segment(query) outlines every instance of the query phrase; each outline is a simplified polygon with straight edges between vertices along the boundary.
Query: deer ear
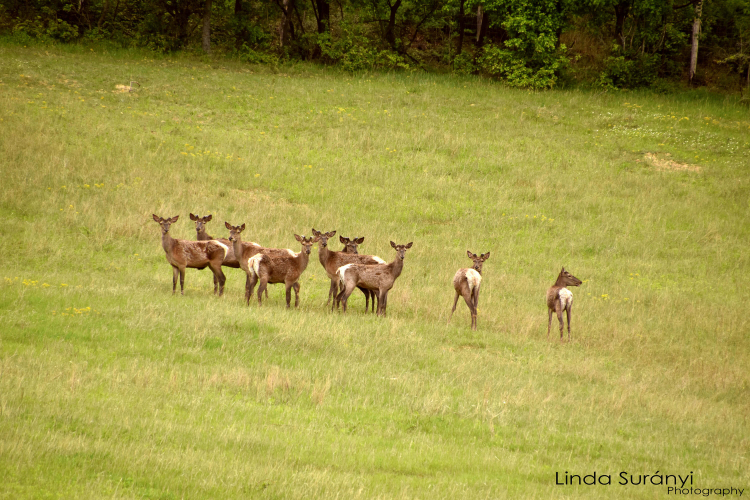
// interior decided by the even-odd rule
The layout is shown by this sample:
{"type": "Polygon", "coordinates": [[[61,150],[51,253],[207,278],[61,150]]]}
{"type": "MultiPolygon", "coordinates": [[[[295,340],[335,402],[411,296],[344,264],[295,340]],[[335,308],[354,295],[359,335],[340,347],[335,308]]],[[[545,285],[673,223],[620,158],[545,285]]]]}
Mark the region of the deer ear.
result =
{"type": "Polygon", "coordinates": [[[240,232],[245,230],[245,223],[243,223],[239,228],[240,232]]]}
{"type": "Polygon", "coordinates": [[[207,215],[209,216],[204,217],[204,222],[208,222],[212,220],[212,215],[207,215]]]}
{"type": "Polygon", "coordinates": [[[394,249],[398,246],[392,241],[390,241],[390,244],[394,249]]]}
{"type": "Polygon", "coordinates": [[[483,261],[488,259],[490,256],[490,252],[486,252],[488,253],[482,255],[482,257],[483,261]]]}
{"type": "Polygon", "coordinates": [[[230,230],[232,230],[232,226],[226,221],[225,222],[225,227],[230,230]]]}
{"type": "Polygon", "coordinates": [[[312,239],[312,243],[314,243],[320,241],[320,233],[317,234],[313,236],[315,237],[312,239]]]}
{"type": "Polygon", "coordinates": [[[299,236],[301,235],[294,234],[295,238],[298,242],[302,242],[304,241],[304,237],[299,236]]]}
{"type": "Polygon", "coordinates": [[[412,247],[413,243],[414,242],[409,242],[405,247],[406,249],[410,249],[412,247]]]}
{"type": "Polygon", "coordinates": [[[175,216],[170,219],[171,222],[173,223],[177,222],[178,218],[179,220],[179,215],[177,216],[175,216]]]}
{"type": "Polygon", "coordinates": [[[197,220],[197,216],[196,216],[192,213],[190,213],[189,216],[192,221],[196,221],[197,220]]]}
{"type": "Polygon", "coordinates": [[[334,231],[336,230],[332,231],[326,234],[327,238],[332,238],[334,235],[335,237],[336,231],[334,231]]]}
{"type": "Polygon", "coordinates": [[[360,237],[355,240],[355,243],[358,244],[358,245],[363,243],[364,239],[364,237],[360,237]]]}
{"type": "Polygon", "coordinates": [[[340,235],[339,239],[342,244],[347,244],[348,242],[348,238],[344,238],[344,237],[340,235]]]}
{"type": "Polygon", "coordinates": [[[476,257],[471,251],[467,250],[467,254],[468,258],[473,259],[475,257],[476,257]]]}
{"type": "Polygon", "coordinates": [[[153,218],[154,221],[159,222],[161,218],[156,215],[157,214],[152,214],[153,218]]]}
{"type": "Polygon", "coordinates": [[[321,233],[313,228],[312,229],[312,234],[316,236],[320,234],[321,234],[321,233]]]}

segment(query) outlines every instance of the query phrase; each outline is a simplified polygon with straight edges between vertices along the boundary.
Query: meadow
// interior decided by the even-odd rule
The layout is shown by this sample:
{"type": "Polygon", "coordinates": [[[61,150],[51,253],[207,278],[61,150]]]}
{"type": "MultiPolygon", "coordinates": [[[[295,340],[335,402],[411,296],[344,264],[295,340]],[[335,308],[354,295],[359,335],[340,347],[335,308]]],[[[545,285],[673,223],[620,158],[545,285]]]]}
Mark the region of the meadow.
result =
{"type": "Polygon", "coordinates": [[[693,487],[750,487],[750,319],[746,308],[750,271],[750,112],[734,98],[698,90],[674,95],[576,90],[533,92],[509,89],[483,79],[419,73],[353,75],[306,64],[270,68],[217,59],[87,47],[17,46],[2,42],[0,57],[0,498],[654,498],[667,496],[666,486],[617,484],[621,474],[692,474],[693,487]],[[334,230],[347,237],[365,236],[360,252],[393,260],[391,245],[413,242],[383,318],[365,313],[362,293],[353,293],[346,316],[325,307],[329,283],[314,248],[302,279],[300,308],[285,309],[283,286],[270,285],[270,300],[244,306],[244,272],[228,268],[225,296],[215,297],[210,270],[187,270],[185,296],[171,294],[172,277],[152,215],[181,217],[170,231],[175,238],[194,239],[189,213],[213,214],[208,233],[226,238],[225,222],[248,225],[243,239],[299,252],[294,236],[334,230]],[[545,293],[563,266],[584,282],[574,294],[571,341],[560,342],[556,318],[548,340],[545,293]],[[472,265],[465,251],[492,253],[485,263],[476,332],[463,300],[449,324],[455,270],[472,265]],[[556,486],[555,474],[612,474],[611,486],[556,486]],[[115,89],[135,81],[133,93],[115,89]]]}

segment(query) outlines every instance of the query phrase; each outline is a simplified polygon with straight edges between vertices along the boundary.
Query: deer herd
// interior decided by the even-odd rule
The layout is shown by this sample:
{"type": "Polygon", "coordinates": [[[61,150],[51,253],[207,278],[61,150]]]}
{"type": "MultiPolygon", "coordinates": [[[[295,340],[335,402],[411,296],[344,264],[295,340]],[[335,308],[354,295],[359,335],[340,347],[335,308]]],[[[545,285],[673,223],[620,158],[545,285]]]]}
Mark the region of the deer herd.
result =
{"type": "MultiPolygon", "coordinates": [[[[291,304],[291,291],[295,293],[295,307],[299,306],[300,277],[307,267],[312,246],[317,242],[319,246],[318,257],[330,281],[327,305],[331,304],[332,311],[340,306],[345,314],[348,300],[355,288],[361,290],[365,297],[365,311],[369,311],[372,300],[372,310],[379,316],[385,316],[389,293],[403,269],[406,250],[412,248],[412,242],[402,245],[390,242],[397,255],[390,264],[375,255],[360,255],[357,246],[363,243],[364,237],[349,239],[339,235],[339,240],[345,247],[340,251],[333,251],[327,245],[337,231],[323,232],[312,229],[313,235],[309,238],[295,234],[295,239],[302,245],[299,253],[289,249],[267,248],[256,243],[243,241],[241,235],[246,225],[234,226],[225,221],[225,226],[229,231],[229,238],[214,238],[206,233],[206,224],[212,220],[212,215],[202,217],[190,213],[190,219],[195,222],[197,241],[174,239],[169,233],[171,225],[178,221],[179,215],[165,219],[153,214],[153,218],[161,227],[163,249],[173,270],[173,295],[179,278],[181,294],[184,294],[185,268],[204,269],[208,267],[213,272],[214,294],[223,295],[226,279],[221,266],[243,269],[246,275],[245,300],[247,306],[257,284],[257,298],[260,306],[264,292],[268,298],[267,284],[281,283],[285,285],[287,309],[291,304]]],[[[478,256],[467,250],[467,257],[473,261],[473,267],[459,269],[453,277],[455,296],[449,320],[455,311],[459,296],[463,298],[471,312],[471,329],[476,330],[479,294],[482,280],[482,265],[490,256],[490,252],[478,256]]],[[[563,268],[553,286],[548,289],[546,298],[549,316],[547,337],[550,332],[553,312],[557,314],[561,341],[563,338],[563,310],[567,317],[568,337],[570,341],[570,323],[573,298],[567,286],[578,286],[583,283],[563,268]]]]}

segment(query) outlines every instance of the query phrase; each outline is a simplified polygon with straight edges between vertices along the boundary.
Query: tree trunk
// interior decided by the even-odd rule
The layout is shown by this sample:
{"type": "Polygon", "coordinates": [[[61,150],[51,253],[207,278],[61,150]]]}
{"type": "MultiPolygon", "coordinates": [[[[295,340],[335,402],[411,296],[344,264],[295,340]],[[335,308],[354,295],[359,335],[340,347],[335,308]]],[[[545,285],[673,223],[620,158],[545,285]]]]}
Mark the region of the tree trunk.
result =
{"type": "Polygon", "coordinates": [[[108,0],[105,0],[103,5],[102,10],[97,23],[97,28],[100,29],[102,28],[103,21],[105,17],[107,11],[108,5],[108,0]]]}
{"type": "Polygon", "coordinates": [[[626,43],[624,35],[624,24],[630,9],[630,4],[627,0],[619,3],[614,6],[616,16],[615,33],[615,37],[622,47],[623,51],[624,51],[626,47],[626,43]]]}
{"type": "Polygon", "coordinates": [[[326,0],[315,0],[317,8],[317,29],[319,34],[322,34],[328,31],[330,27],[330,3],[326,0]]]}
{"type": "Polygon", "coordinates": [[[385,35],[385,39],[394,50],[396,48],[395,29],[395,24],[397,11],[401,4],[403,0],[396,0],[396,2],[392,5],[389,4],[390,9],[390,13],[389,20],[385,35]]]}
{"type": "Polygon", "coordinates": [[[284,47],[287,46],[290,38],[294,38],[294,30],[292,18],[294,5],[294,0],[283,0],[281,5],[282,11],[282,21],[279,29],[280,39],[280,47],[284,47]]]}
{"type": "Polygon", "coordinates": [[[483,10],[483,9],[480,3],[477,10],[477,32],[476,37],[477,45],[481,47],[482,46],[489,22],[489,16],[487,12],[483,10]]]}
{"type": "Polygon", "coordinates": [[[464,26],[464,17],[465,13],[464,9],[465,5],[465,0],[460,0],[459,11],[459,16],[458,29],[459,31],[457,48],[456,55],[461,55],[462,51],[463,40],[465,27],[464,26]]]}
{"type": "Polygon", "coordinates": [[[693,24],[691,53],[689,73],[689,83],[692,84],[694,75],[695,75],[697,64],[697,60],[701,22],[703,0],[699,0],[695,7],[695,15],[693,24]]]}
{"type": "Polygon", "coordinates": [[[202,47],[203,51],[207,54],[211,52],[210,35],[210,23],[212,0],[206,0],[204,13],[203,17],[202,36],[202,47]]]}

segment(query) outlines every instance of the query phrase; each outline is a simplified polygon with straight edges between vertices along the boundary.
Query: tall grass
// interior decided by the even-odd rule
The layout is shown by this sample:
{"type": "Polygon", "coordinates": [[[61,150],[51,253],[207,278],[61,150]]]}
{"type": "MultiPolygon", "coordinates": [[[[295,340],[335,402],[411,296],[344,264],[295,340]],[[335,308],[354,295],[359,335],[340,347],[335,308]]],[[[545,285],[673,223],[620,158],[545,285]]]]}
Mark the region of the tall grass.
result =
{"type": "Polygon", "coordinates": [[[269,69],[219,61],[124,52],[0,45],[0,217],[0,477],[0,496],[10,498],[69,497],[221,498],[398,497],[650,498],[667,493],[664,486],[618,486],[616,474],[695,474],[694,487],[748,487],[750,327],[746,310],[750,200],[750,119],[745,108],[710,94],[660,96],[647,93],[523,92],[476,79],[422,74],[348,75],[303,65],[269,69]],[[171,295],[171,276],[151,214],[182,217],[173,227],[174,237],[194,238],[189,212],[215,215],[208,232],[225,237],[224,221],[249,225],[242,237],[269,246],[299,249],[292,234],[310,234],[311,228],[367,238],[359,251],[393,259],[389,242],[414,242],[390,297],[386,319],[363,314],[364,297],[354,293],[346,316],[325,308],[329,282],[314,251],[301,282],[301,307],[286,311],[281,287],[270,287],[270,301],[243,306],[243,272],[229,269],[225,297],[214,297],[210,272],[187,270],[185,297],[171,295]],[[572,342],[559,343],[556,321],[548,341],[544,295],[563,265],[584,282],[574,293],[572,342]],[[451,279],[457,268],[470,266],[465,250],[493,254],[485,264],[476,333],[463,304],[447,325],[453,294],[451,279]],[[613,474],[613,486],[555,486],[555,472],[613,474]],[[112,92],[132,80],[141,84],[133,94],[112,92]],[[648,152],[673,163],[661,168],[645,159],[648,152]]]}

